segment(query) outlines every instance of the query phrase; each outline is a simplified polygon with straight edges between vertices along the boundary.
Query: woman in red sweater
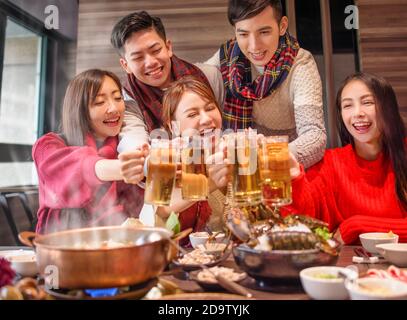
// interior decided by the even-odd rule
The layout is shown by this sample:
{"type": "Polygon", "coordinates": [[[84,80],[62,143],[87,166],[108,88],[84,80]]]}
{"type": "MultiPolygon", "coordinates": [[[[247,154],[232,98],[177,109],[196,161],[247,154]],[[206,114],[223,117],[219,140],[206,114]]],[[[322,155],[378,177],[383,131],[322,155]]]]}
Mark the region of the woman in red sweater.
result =
{"type": "Polygon", "coordinates": [[[399,235],[401,242],[407,242],[407,177],[406,134],[404,125],[400,115],[395,93],[389,83],[384,79],[364,73],[350,76],[344,82],[337,95],[337,122],[343,146],[345,147],[327,150],[323,159],[305,173],[293,157],[291,170],[293,193],[293,207],[300,212],[327,221],[331,229],[345,244],[357,243],[359,234],[366,232],[393,232],[399,235]]]}
{"type": "Polygon", "coordinates": [[[122,90],[119,79],[111,72],[99,70],[88,70],[78,75],[69,83],[65,96],[63,105],[61,134],[49,133],[40,138],[33,147],[32,153],[39,179],[39,203],[38,220],[36,232],[43,233],[82,227],[120,224],[129,216],[137,217],[143,204],[143,193],[138,186],[126,183],[122,180],[136,183],[143,178],[142,169],[144,158],[149,151],[143,149],[121,154],[119,160],[117,152],[118,136],[122,124],[125,105],[121,94],[122,90]]]}

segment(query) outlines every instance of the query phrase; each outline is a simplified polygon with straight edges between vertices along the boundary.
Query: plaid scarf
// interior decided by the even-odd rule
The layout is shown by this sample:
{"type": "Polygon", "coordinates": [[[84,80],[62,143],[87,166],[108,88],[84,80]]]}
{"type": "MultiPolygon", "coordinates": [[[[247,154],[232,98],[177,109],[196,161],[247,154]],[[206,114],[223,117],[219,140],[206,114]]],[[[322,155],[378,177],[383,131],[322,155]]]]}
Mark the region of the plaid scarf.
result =
{"type": "MultiPolygon", "coordinates": [[[[150,86],[141,82],[132,74],[128,74],[126,83],[124,84],[124,88],[129,95],[137,102],[143,114],[149,132],[162,126],[161,111],[162,113],[162,99],[165,92],[159,88],[150,86]]],[[[209,82],[203,72],[197,67],[173,55],[171,59],[171,75],[172,79],[177,80],[186,75],[191,75],[196,77],[209,86],[209,82]]]]}
{"type": "Polygon", "coordinates": [[[279,38],[279,46],[271,60],[264,68],[264,73],[252,82],[251,75],[251,63],[241,51],[235,38],[230,40],[220,47],[220,67],[226,92],[223,111],[223,128],[226,129],[230,128],[234,130],[247,128],[252,126],[252,119],[253,101],[260,100],[270,95],[281,85],[288,75],[293,64],[299,49],[299,45],[296,39],[287,33],[279,38]]]}

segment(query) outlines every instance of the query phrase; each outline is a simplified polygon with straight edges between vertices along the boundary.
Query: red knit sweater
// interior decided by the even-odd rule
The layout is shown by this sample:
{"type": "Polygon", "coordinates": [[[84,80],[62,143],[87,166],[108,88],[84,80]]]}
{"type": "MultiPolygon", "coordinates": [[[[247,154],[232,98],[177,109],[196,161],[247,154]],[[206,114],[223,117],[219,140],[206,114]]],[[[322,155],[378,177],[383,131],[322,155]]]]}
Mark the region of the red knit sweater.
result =
{"type": "Polygon", "coordinates": [[[327,150],[323,159],[308,170],[305,177],[303,172],[297,179],[292,181],[293,191],[293,208],[302,213],[328,222],[332,232],[339,227],[342,238],[346,244],[357,243],[359,234],[366,232],[389,232],[390,230],[399,235],[399,242],[407,242],[407,211],[403,208],[398,200],[395,188],[395,176],[390,162],[381,153],[375,161],[367,161],[357,156],[350,144],[342,148],[327,150]]]}
{"type": "Polygon", "coordinates": [[[67,146],[61,137],[53,133],[48,133],[39,139],[33,147],[33,158],[36,166],[39,179],[39,200],[38,221],[36,230],[39,234],[66,229],[92,226],[115,225],[122,223],[129,216],[138,217],[140,211],[143,204],[144,191],[136,185],[126,184],[122,182],[104,182],[98,179],[95,173],[95,163],[102,159],[117,159],[117,137],[110,137],[104,142],[103,146],[97,149],[95,140],[90,134],[86,138],[86,146],[67,146]],[[78,209],[87,210],[79,213],[78,209]],[[74,213],[68,210],[76,210],[74,213]]]}

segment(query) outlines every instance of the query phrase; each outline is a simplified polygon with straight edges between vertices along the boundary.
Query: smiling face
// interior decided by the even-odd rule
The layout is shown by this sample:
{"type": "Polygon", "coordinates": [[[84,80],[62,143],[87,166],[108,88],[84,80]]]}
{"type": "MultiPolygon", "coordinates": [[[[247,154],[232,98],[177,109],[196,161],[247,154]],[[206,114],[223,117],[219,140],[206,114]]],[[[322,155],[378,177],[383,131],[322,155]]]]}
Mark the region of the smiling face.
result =
{"type": "Polygon", "coordinates": [[[353,80],[344,87],[341,97],[341,114],[345,127],[354,139],[355,147],[360,149],[364,147],[364,145],[369,144],[378,146],[380,143],[381,133],[377,125],[376,110],[376,104],[375,97],[366,85],[361,80],[353,80]]]}
{"type": "Polygon", "coordinates": [[[180,133],[183,135],[192,135],[197,132],[202,135],[212,132],[216,129],[220,129],[222,124],[221,114],[215,103],[210,102],[194,92],[186,91],[182,96],[177,106],[173,120],[178,121],[180,126],[180,133]]]}
{"type": "Polygon", "coordinates": [[[119,134],[122,125],[125,106],[120,90],[116,83],[112,78],[105,76],[100,89],[94,101],[89,104],[89,113],[91,124],[91,128],[96,139],[103,140],[111,136],[115,136],[119,134]]]}
{"type": "Polygon", "coordinates": [[[154,28],[149,29],[133,33],[126,41],[124,45],[124,58],[119,59],[123,68],[128,74],[132,74],[140,81],[150,86],[160,88],[162,89],[168,87],[171,82],[171,58],[173,54],[171,44],[169,40],[165,41],[158,35],[154,28]]]}
{"type": "Polygon", "coordinates": [[[251,63],[257,66],[265,66],[270,61],[278,47],[279,43],[279,37],[285,34],[288,26],[288,22],[287,17],[282,17],[280,24],[275,16],[274,9],[270,6],[268,6],[256,16],[236,22],[235,27],[235,32],[237,41],[241,50],[251,63]]]}

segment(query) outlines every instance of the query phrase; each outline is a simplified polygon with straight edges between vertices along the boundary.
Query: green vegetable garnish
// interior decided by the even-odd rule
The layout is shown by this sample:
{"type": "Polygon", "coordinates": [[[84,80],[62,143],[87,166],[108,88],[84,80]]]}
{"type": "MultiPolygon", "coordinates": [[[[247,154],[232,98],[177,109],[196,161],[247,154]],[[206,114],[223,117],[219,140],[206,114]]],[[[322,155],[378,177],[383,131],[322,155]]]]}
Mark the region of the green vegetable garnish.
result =
{"type": "Polygon", "coordinates": [[[314,278],[327,279],[338,279],[338,276],[334,275],[335,274],[323,273],[318,273],[313,275],[314,278]]]}
{"type": "Polygon", "coordinates": [[[181,228],[178,216],[175,212],[172,211],[166,222],[165,228],[166,226],[166,228],[174,233],[174,235],[180,232],[181,228]]]}
{"type": "Polygon", "coordinates": [[[314,233],[319,236],[325,240],[331,239],[332,237],[332,233],[330,233],[328,228],[326,227],[318,227],[314,229],[314,233]]]}

